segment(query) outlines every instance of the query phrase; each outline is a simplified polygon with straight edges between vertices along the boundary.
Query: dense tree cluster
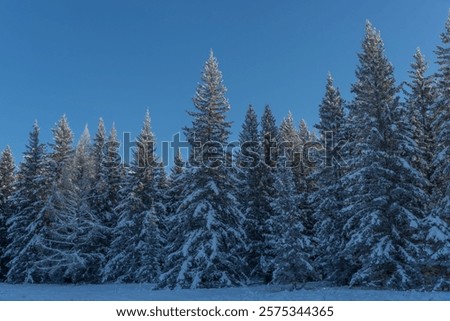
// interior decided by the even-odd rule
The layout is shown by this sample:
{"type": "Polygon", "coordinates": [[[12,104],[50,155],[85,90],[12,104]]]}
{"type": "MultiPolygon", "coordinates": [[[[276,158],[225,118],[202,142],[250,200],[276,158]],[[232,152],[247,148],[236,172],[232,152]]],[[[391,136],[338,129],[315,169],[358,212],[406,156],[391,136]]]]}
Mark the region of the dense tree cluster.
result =
{"type": "Polygon", "coordinates": [[[0,158],[0,278],[8,282],[56,283],[144,282],[157,284],[158,288],[203,288],[237,286],[258,282],[299,286],[309,281],[326,280],[333,284],[377,288],[450,290],[450,16],[441,35],[442,43],[436,49],[438,72],[428,76],[426,60],[419,49],[414,53],[408,80],[400,87],[394,78],[393,67],[385,55],[383,42],[378,31],[367,21],[350,102],[344,102],[329,73],[323,100],[319,107],[318,136],[310,130],[303,120],[296,126],[290,112],[278,127],[270,107],[266,106],[260,120],[252,106],[248,108],[239,138],[239,148],[229,148],[231,123],[226,120],[229,105],[217,60],[211,51],[193,100],[194,110],[188,113],[193,122],[183,130],[190,147],[187,159],[183,161],[180,150],[175,150],[175,160],[169,176],[156,152],[156,142],[148,111],[136,141],[132,163],[125,167],[121,160],[118,137],[114,125],[108,135],[101,119],[95,136],[92,141],[87,127],[76,145],[67,119],[64,115],[53,129],[54,142],[47,145],[40,142],[38,123],[34,124],[21,162],[16,168],[10,147],[6,147],[0,158]]]}

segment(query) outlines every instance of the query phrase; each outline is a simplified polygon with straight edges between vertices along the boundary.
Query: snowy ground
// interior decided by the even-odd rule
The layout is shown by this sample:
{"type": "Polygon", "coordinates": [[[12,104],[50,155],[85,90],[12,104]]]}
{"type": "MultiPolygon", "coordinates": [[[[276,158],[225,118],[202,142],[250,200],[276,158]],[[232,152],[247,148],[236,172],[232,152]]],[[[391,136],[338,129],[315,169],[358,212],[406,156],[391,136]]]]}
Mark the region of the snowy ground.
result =
{"type": "Polygon", "coordinates": [[[289,291],[273,286],[257,286],[238,288],[215,289],[179,290],[174,291],[166,290],[152,290],[152,286],[148,284],[114,284],[92,285],[36,285],[30,284],[16,285],[0,283],[0,300],[31,300],[92,301],[120,301],[124,300],[137,301],[145,300],[172,301],[180,301],[184,300],[195,301],[227,301],[231,300],[272,301],[282,300],[287,301],[291,300],[300,301],[314,301],[327,300],[331,301],[348,300],[364,300],[377,301],[381,300],[424,301],[434,300],[445,301],[450,301],[450,292],[390,291],[337,288],[310,287],[306,289],[289,291]]]}

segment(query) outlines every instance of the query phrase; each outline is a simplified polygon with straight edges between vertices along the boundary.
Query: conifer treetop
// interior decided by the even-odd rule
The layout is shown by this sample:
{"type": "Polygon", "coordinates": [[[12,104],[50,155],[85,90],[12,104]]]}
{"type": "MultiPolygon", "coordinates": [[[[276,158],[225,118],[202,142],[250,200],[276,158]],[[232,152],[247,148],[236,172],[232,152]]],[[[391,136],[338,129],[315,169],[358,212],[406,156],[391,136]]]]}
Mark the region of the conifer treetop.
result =
{"type": "Polygon", "coordinates": [[[201,81],[198,85],[193,101],[196,111],[189,111],[188,114],[193,117],[192,128],[185,128],[186,134],[189,140],[193,142],[196,137],[201,137],[202,143],[209,141],[213,141],[225,144],[230,134],[231,122],[225,121],[226,115],[230,108],[230,105],[225,95],[227,90],[223,83],[222,74],[219,68],[218,62],[211,49],[209,57],[205,64],[202,72],[201,81]]]}

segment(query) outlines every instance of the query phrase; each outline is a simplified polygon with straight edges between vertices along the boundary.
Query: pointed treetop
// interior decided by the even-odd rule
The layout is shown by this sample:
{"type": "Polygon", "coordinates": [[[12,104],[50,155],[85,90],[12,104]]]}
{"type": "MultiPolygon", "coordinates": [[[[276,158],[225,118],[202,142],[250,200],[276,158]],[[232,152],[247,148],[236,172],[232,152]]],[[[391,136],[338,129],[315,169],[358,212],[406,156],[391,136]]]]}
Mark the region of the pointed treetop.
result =
{"type": "Polygon", "coordinates": [[[13,154],[11,149],[9,145],[8,144],[4,150],[3,150],[1,154],[0,159],[5,160],[7,160],[13,162],[13,154]]]}
{"type": "Polygon", "coordinates": [[[320,122],[313,126],[319,130],[322,137],[326,136],[326,132],[333,131],[335,135],[336,135],[343,122],[344,114],[343,101],[340,95],[339,89],[334,86],[334,80],[329,72],[327,76],[326,88],[324,96],[319,107],[319,112],[320,122]]]}
{"type": "Polygon", "coordinates": [[[259,141],[258,130],[259,123],[258,122],[257,115],[252,105],[249,105],[247,110],[246,113],[244,121],[242,125],[242,129],[240,133],[239,134],[239,139],[241,143],[242,144],[248,142],[255,142],[259,141]]]}
{"type": "Polygon", "coordinates": [[[287,116],[281,121],[279,133],[280,135],[280,139],[283,141],[290,142],[294,143],[294,142],[298,141],[298,133],[295,128],[293,115],[292,114],[290,110],[289,109],[287,116]]]}
{"type": "Polygon", "coordinates": [[[428,65],[425,59],[425,57],[422,53],[419,47],[417,47],[415,53],[413,57],[414,57],[416,64],[427,67],[426,66],[428,65]]]}
{"type": "Polygon", "coordinates": [[[57,127],[66,127],[70,126],[68,124],[68,120],[66,114],[63,114],[56,124],[54,125],[57,127]]]}
{"type": "Polygon", "coordinates": [[[147,109],[144,120],[143,126],[139,135],[136,139],[136,150],[134,154],[134,161],[137,166],[141,168],[144,168],[148,166],[152,166],[156,165],[156,158],[154,154],[156,142],[155,136],[151,128],[151,120],[149,110],[147,109]]]}
{"type": "Polygon", "coordinates": [[[365,86],[377,86],[381,84],[380,78],[387,82],[385,84],[389,90],[384,90],[383,95],[387,97],[389,96],[393,97],[396,91],[395,80],[393,72],[393,67],[385,55],[384,45],[379,32],[369,23],[367,23],[365,36],[362,42],[362,52],[358,53],[359,63],[356,70],[356,76],[358,81],[352,85],[351,93],[356,94],[355,102],[360,100],[361,104],[367,105],[368,97],[363,98],[363,96],[369,94],[369,92],[365,86]]]}
{"type": "Polygon", "coordinates": [[[226,113],[230,110],[230,105],[226,96],[226,88],[223,83],[222,74],[219,69],[217,59],[211,54],[204,66],[201,77],[201,81],[198,85],[194,96],[193,101],[196,111],[188,111],[189,116],[193,117],[192,128],[185,128],[185,133],[188,141],[193,143],[198,138],[203,143],[207,141],[214,141],[224,143],[228,140],[230,133],[231,122],[226,121],[226,113]]]}
{"type": "Polygon", "coordinates": [[[334,84],[334,80],[331,73],[329,72],[328,71],[327,78],[327,84],[326,86],[328,92],[329,89],[333,89],[334,92],[335,89],[334,84]]]}
{"type": "Polygon", "coordinates": [[[4,154],[12,155],[12,150],[9,145],[7,145],[4,150],[3,153],[4,154]]]}
{"type": "Polygon", "coordinates": [[[372,47],[376,47],[384,51],[384,44],[382,40],[380,32],[367,20],[366,23],[365,31],[365,35],[363,43],[363,48],[366,50],[372,47]]]}
{"type": "Polygon", "coordinates": [[[441,39],[444,44],[446,44],[450,43],[450,8],[449,11],[447,19],[445,25],[445,30],[442,34],[441,32],[441,39]]]}
{"type": "Polygon", "coordinates": [[[65,114],[62,115],[62,116],[56,124],[52,131],[55,137],[55,142],[58,143],[58,139],[64,140],[65,141],[69,143],[71,143],[73,138],[73,134],[69,126],[68,120],[65,114]]]}
{"type": "Polygon", "coordinates": [[[242,127],[244,128],[244,127],[248,125],[248,124],[245,123],[252,122],[256,125],[257,128],[258,124],[257,115],[255,110],[252,105],[249,105],[247,109],[244,123],[242,127]]]}
{"type": "Polygon", "coordinates": [[[415,53],[414,57],[415,56],[420,57],[424,57],[421,51],[420,47],[417,47],[415,53]]]}
{"type": "Polygon", "coordinates": [[[85,124],[84,129],[82,135],[85,135],[90,136],[90,133],[88,128],[88,124],[85,124]]]}
{"type": "Polygon", "coordinates": [[[411,66],[413,70],[409,72],[411,75],[415,75],[421,77],[419,78],[423,78],[425,72],[428,66],[424,56],[421,52],[419,47],[418,47],[413,57],[414,61],[411,65],[411,66]]]}
{"type": "Polygon", "coordinates": [[[32,140],[36,139],[38,143],[39,140],[40,128],[37,120],[35,120],[33,124],[33,128],[31,132],[30,133],[30,140],[32,140]]]}
{"type": "Polygon", "coordinates": [[[151,119],[149,110],[148,108],[145,115],[143,127],[141,132],[142,136],[144,134],[149,135],[150,133],[152,137],[153,136],[151,128],[151,119]]]}
{"type": "Polygon", "coordinates": [[[310,140],[311,134],[308,128],[308,126],[305,120],[303,119],[301,119],[299,127],[299,135],[300,139],[304,142],[308,142],[310,140]]]}
{"type": "MultiPolygon", "coordinates": [[[[14,163],[14,159],[12,151],[9,145],[7,145],[5,149],[3,151],[0,156],[0,168],[6,169],[9,173],[2,173],[0,170],[0,179],[4,179],[7,177],[4,177],[9,175],[9,176],[13,175],[14,167],[15,167],[14,163]]],[[[2,187],[0,184],[0,188],[2,187]]]]}
{"type": "Polygon", "coordinates": [[[5,150],[1,153],[0,158],[0,209],[6,200],[12,193],[14,189],[13,185],[15,178],[15,167],[14,158],[11,150],[9,146],[6,146],[5,150]]]}
{"type": "Polygon", "coordinates": [[[115,121],[114,123],[113,121],[112,126],[110,133],[109,140],[112,141],[116,141],[118,140],[117,131],[115,125],[115,121]]]}
{"type": "Polygon", "coordinates": [[[85,146],[90,144],[90,133],[88,127],[88,125],[86,124],[78,142],[78,146],[83,145],[85,146]]]}
{"type": "Polygon", "coordinates": [[[373,26],[371,22],[369,21],[371,20],[366,19],[365,26],[366,35],[367,34],[376,34],[377,32],[376,28],[374,27],[373,26]]]}
{"type": "Polygon", "coordinates": [[[299,127],[300,127],[300,131],[304,131],[306,132],[308,131],[308,127],[306,121],[303,119],[301,119],[299,127]]]}
{"type": "Polygon", "coordinates": [[[266,105],[264,109],[262,119],[265,121],[269,120],[275,124],[275,118],[271,109],[270,105],[266,105]]]}
{"type": "Polygon", "coordinates": [[[278,128],[277,128],[275,116],[274,116],[270,106],[266,104],[263,114],[261,118],[261,135],[264,140],[272,140],[277,138],[278,136],[278,128]]]}
{"type": "Polygon", "coordinates": [[[288,110],[288,113],[286,117],[285,116],[286,121],[294,123],[293,122],[293,116],[291,110],[288,110]]]}
{"type": "Polygon", "coordinates": [[[103,118],[101,117],[100,116],[98,123],[98,130],[99,132],[103,132],[105,131],[105,127],[103,118]]]}
{"type": "Polygon", "coordinates": [[[336,99],[341,100],[340,95],[339,89],[338,88],[334,86],[334,79],[331,74],[332,73],[328,72],[327,79],[326,87],[326,91],[325,96],[322,102],[323,105],[326,99],[332,100],[336,99]]]}
{"type": "Polygon", "coordinates": [[[52,159],[58,163],[58,174],[62,174],[60,172],[64,166],[63,163],[67,161],[71,154],[73,150],[72,143],[73,145],[73,133],[69,126],[69,124],[65,113],[60,119],[52,130],[54,142],[51,146],[53,150],[52,159]]]}
{"type": "MultiPolygon", "coordinates": [[[[208,58],[204,65],[201,79],[204,84],[200,84],[195,97],[194,98],[194,103],[198,106],[198,95],[205,94],[200,90],[205,86],[209,87],[209,90],[219,91],[222,95],[226,93],[227,89],[223,84],[222,74],[219,68],[219,64],[217,59],[214,55],[212,49],[208,58]]],[[[227,100],[219,103],[227,106],[227,110],[229,109],[229,105],[227,100]]]]}
{"type": "Polygon", "coordinates": [[[103,119],[101,118],[99,118],[97,130],[94,140],[97,151],[97,153],[100,153],[101,148],[103,148],[103,144],[105,143],[106,137],[106,131],[103,119]]]}
{"type": "MultiPolygon", "coordinates": [[[[45,151],[45,145],[40,143],[39,134],[40,136],[40,129],[37,121],[35,121],[33,125],[33,127],[32,131],[30,131],[27,145],[26,146],[26,150],[24,153],[25,159],[29,158],[33,158],[35,160],[40,157],[45,151]]],[[[23,163],[21,163],[21,167],[23,163]]],[[[27,160],[24,161],[27,162],[27,160]]]]}
{"type": "Polygon", "coordinates": [[[334,81],[334,80],[331,72],[329,71],[328,70],[327,77],[327,83],[331,84],[332,86],[334,81]]]}

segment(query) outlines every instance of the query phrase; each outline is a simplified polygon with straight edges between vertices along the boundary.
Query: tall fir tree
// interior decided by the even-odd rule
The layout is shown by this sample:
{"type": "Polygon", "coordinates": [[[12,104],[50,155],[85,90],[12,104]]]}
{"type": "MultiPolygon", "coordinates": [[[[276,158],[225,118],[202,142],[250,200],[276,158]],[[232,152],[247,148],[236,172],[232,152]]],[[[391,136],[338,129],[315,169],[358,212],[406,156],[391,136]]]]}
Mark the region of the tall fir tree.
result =
{"type": "Polygon", "coordinates": [[[78,254],[75,250],[75,245],[77,241],[76,203],[73,180],[73,159],[74,155],[73,142],[73,134],[69,126],[67,118],[64,114],[52,130],[54,141],[48,162],[46,164],[47,168],[46,173],[49,184],[48,196],[45,199],[44,206],[41,211],[47,220],[46,227],[43,231],[39,245],[39,255],[33,263],[32,267],[36,272],[39,282],[52,283],[74,282],[74,276],[79,266],[79,258],[78,254]]]}
{"type": "Polygon", "coordinates": [[[334,84],[334,80],[331,73],[328,73],[327,77],[327,81],[325,90],[325,94],[319,107],[319,112],[320,122],[315,126],[319,131],[321,140],[326,140],[325,133],[333,133],[333,139],[335,135],[339,138],[343,125],[345,116],[344,109],[344,102],[342,98],[339,90],[334,84]]]}
{"type": "Polygon", "coordinates": [[[261,196],[261,192],[264,187],[262,183],[264,173],[267,172],[262,158],[261,149],[261,141],[257,116],[253,107],[249,106],[247,110],[244,122],[239,137],[240,149],[236,156],[236,166],[238,182],[238,197],[241,210],[244,216],[244,229],[246,233],[246,240],[248,247],[246,258],[248,271],[246,272],[253,278],[261,278],[261,273],[262,250],[265,241],[266,227],[265,219],[262,214],[269,208],[270,201],[266,198],[261,196]]]}
{"type": "Polygon", "coordinates": [[[298,133],[301,155],[299,165],[293,168],[297,190],[300,198],[300,207],[304,214],[305,220],[303,223],[305,228],[306,233],[311,237],[314,233],[314,227],[315,221],[313,211],[312,196],[317,189],[315,181],[312,176],[319,160],[321,147],[315,134],[309,130],[308,126],[305,120],[303,118],[300,122],[298,133]]]}
{"type": "Polygon", "coordinates": [[[90,157],[92,160],[92,174],[94,178],[94,183],[91,188],[89,198],[91,207],[97,216],[101,210],[102,206],[102,200],[101,196],[96,189],[100,186],[96,183],[101,181],[101,174],[105,156],[107,135],[103,119],[101,117],[98,122],[97,131],[95,136],[93,140],[93,144],[90,150],[90,157]]]}
{"type": "MultiPolygon", "coordinates": [[[[421,172],[425,179],[430,183],[432,172],[432,160],[434,152],[434,135],[432,125],[433,111],[433,107],[436,97],[432,76],[426,76],[427,64],[419,48],[417,48],[411,68],[409,72],[410,80],[407,84],[410,90],[406,92],[405,110],[404,113],[408,117],[407,121],[412,128],[412,144],[414,148],[411,150],[405,150],[411,162],[415,169],[421,172]]],[[[432,192],[429,186],[427,190],[430,195],[432,192]]]]}
{"type": "Polygon", "coordinates": [[[256,236],[249,245],[251,256],[249,263],[250,276],[256,281],[262,281],[266,283],[272,281],[273,269],[272,261],[274,257],[273,250],[269,241],[271,234],[271,230],[267,223],[273,215],[273,210],[270,204],[273,196],[276,192],[274,185],[275,179],[275,174],[278,161],[278,148],[279,130],[276,124],[276,120],[270,106],[266,105],[264,109],[260,124],[261,128],[260,136],[261,144],[261,159],[258,167],[259,185],[259,213],[255,213],[255,222],[248,222],[253,225],[253,229],[252,234],[256,236]]]}
{"type": "Polygon", "coordinates": [[[359,65],[356,72],[357,82],[351,87],[355,97],[350,107],[349,130],[355,133],[348,145],[353,150],[348,160],[350,171],[343,178],[343,186],[345,201],[339,215],[345,216],[344,235],[346,242],[344,249],[338,253],[338,257],[348,264],[342,272],[351,286],[360,285],[406,289],[421,284],[422,279],[418,269],[421,252],[418,236],[421,229],[421,218],[424,214],[422,206],[425,194],[421,188],[424,184],[423,179],[401,155],[402,146],[407,143],[411,129],[401,125],[398,112],[399,104],[392,66],[384,55],[384,45],[378,31],[367,21],[365,37],[362,44],[362,51],[359,55],[359,65]]]}
{"type": "Polygon", "coordinates": [[[91,152],[92,148],[90,135],[87,126],[86,126],[77,144],[73,161],[73,189],[75,200],[75,216],[76,228],[74,250],[78,254],[77,267],[73,269],[72,276],[73,282],[99,283],[100,279],[100,270],[104,264],[104,255],[99,252],[97,248],[104,238],[105,232],[97,217],[90,206],[90,190],[95,181],[94,171],[95,167],[91,152]]]}
{"type": "Polygon", "coordinates": [[[334,149],[338,146],[339,142],[345,135],[343,132],[345,119],[344,108],[344,103],[339,91],[334,85],[332,75],[328,74],[325,94],[319,107],[319,112],[320,122],[315,126],[319,131],[320,141],[322,148],[320,155],[320,164],[315,170],[312,176],[318,187],[317,191],[313,194],[312,199],[315,223],[314,229],[318,242],[315,255],[317,267],[322,278],[335,281],[339,283],[339,277],[335,272],[335,268],[340,263],[335,261],[337,253],[342,246],[342,234],[345,221],[337,214],[341,208],[342,198],[341,194],[340,181],[345,164],[340,162],[340,155],[335,155],[334,149]]]}
{"type": "MultiPolygon", "coordinates": [[[[310,202],[310,197],[313,185],[310,176],[314,165],[311,158],[316,156],[311,152],[312,148],[318,148],[312,144],[315,144],[314,136],[310,132],[305,121],[301,120],[299,129],[295,128],[293,115],[289,112],[287,116],[283,120],[280,125],[278,141],[278,151],[279,157],[283,159],[283,162],[278,161],[278,166],[288,166],[293,175],[293,181],[295,185],[298,202],[297,207],[301,210],[303,217],[303,223],[304,231],[309,237],[313,237],[313,230],[314,220],[312,214],[312,208],[310,202]]],[[[272,173],[277,176],[278,172],[276,171],[272,173]]]]}
{"type": "Polygon", "coordinates": [[[7,273],[7,269],[6,264],[9,260],[9,258],[5,256],[6,249],[8,245],[7,230],[7,222],[15,208],[11,205],[11,196],[15,190],[14,186],[16,177],[15,174],[15,165],[12,152],[9,146],[7,146],[0,156],[0,280],[5,280],[7,273]]]}
{"type": "Polygon", "coordinates": [[[160,278],[159,287],[178,288],[201,288],[224,287],[243,284],[246,280],[244,273],[244,262],[242,254],[245,249],[245,239],[242,227],[243,216],[239,208],[229,169],[226,165],[226,156],[224,152],[230,133],[230,124],[226,119],[226,113],[231,108],[225,96],[226,89],[223,84],[217,61],[211,51],[202,73],[202,77],[193,100],[196,111],[188,113],[193,118],[192,127],[185,128],[185,134],[192,147],[198,146],[197,150],[191,148],[190,155],[191,166],[186,169],[181,203],[176,212],[181,227],[172,229],[171,233],[179,233],[179,235],[169,235],[169,239],[173,240],[168,253],[164,270],[160,278]]]}
{"type": "Polygon", "coordinates": [[[110,281],[143,283],[144,282],[153,282],[160,272],[160,262],[162,246],[162,234],[160,228],[160,221],[164,219],[165,209],[159,191],[158,172],[159,166],[155,152],[156,139],[151,129],[149,112],[147,112],[142,130],[136,141],[136,148],[133,161],[121,191],[122,197],[116,209],[118,216],[118,222],[113,231],[113,239],[109,253],[110,258],[103,272],[103,279],[110,281]]]}
{"type": "Polygon", "coordinates": [[[10,260],[7,264],[8,268],[7,279],[8,282],[17,283],[27,282],[32,283],[41,281],[40,277],[37,272],[33,267],[34,263],[39,259],[39,250],[42,240],[43,230],[48,227],[49,222],[42,210],[44,207],[46,198],[48,197],[48,188],[49,184],[46,171],[47,156],[44,144],[41,144],[39,140],[39,125],[35,122],[25,151],[23,160],[20,164],[15,185],[15,190],[11,196],[11,200],[14,210],[7,222],[9,243],[5,254],[10,260]]]}
{"type": "Polygon", "coordinates": [[[113,228],[117,225],[118,215],[116,209],[120,202],[120,191],[122,187],[125,172],[122,164],[119,150],[120,144],[114,124],[111,129],[109,136],[106,138],[103,122],[100,120],[97,134],[94,140],[94,153],[93,151],[94,162],[100,161],[94,173],[96,180],[92,193],[92,209],[95,216],[101,226],[103,233],[103,237],[101,241],[97,246],[99,254],[105,256],[105,263],[111,258],[107,257],[113,237],[113,228]]]}

